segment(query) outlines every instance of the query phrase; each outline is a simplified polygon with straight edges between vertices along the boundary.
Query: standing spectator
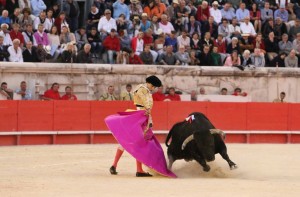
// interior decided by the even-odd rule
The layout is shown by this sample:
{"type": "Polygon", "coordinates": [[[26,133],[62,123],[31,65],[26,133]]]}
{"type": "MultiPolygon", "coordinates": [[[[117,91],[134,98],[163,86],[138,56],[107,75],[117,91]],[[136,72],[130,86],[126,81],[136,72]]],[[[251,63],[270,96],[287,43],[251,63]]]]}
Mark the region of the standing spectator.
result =
{"type": "Polygon", "coordinates": [[[99,100],[106,101],[114,101],[119,100],[118,95],[117,97],[114,91],[114,86],[109,86],[108,88],[108,92],[100,96],[99,100]]]}
{"type": "Polygon", "coordinates": [[[132,86],[131,84],[127,84],[126,87],[126,91],[121,93],[120,98],[120,100],[125,101],[132,101],[133,99],[132,86]]]}
{"type": "Polygon", "coordinates": [[[241,22],[245,22],[245,18],[248,17],[250,20],[250,13],[248,9],[246,7],[245,3],[241,2],[243,3],[240,3],[240,5],[239,9],[236,10],[236,15],[237,19],[241,24],[241,22]]]}
{"type": "Polygon", "coordinates": [[[92,27],[91,32],[88,34],[87,39],[91,46],[91,50],[92,56],[96,57],[100,57],[100,55],[102,55],[103,46],[102,45],[100,36],[95,27],[92,27]]]}
{"type": "Polygon", "coordinates": [[[173,54],[173,49],[172,45],[170,45],[166,47],[166,51],[160,55],[158,63],[159,62],[162,65],[178,65],[179,63],[179,62],[176,57],[174,53],[173,54]]]}
{"type": "Polygon", "coordinates": [[[285,58],[284,63],[285,61],[285,67],[289,67],[296,68],[298,67],[298,57],[296,56],[296,52],[294,49],[290,51],[289,55],[285,58]]]}
{"type": "Polygon", "coordinates": [[[22,100],[32,100],[32,94],[30,90],[28,89],[27,88],[27,83],[24,81],[23,80],[20,84],[20,88],[15,91],[15,93],[21,95],[22,100]]]}
{"type": "Polygon", "coordinates": [[[116,0],[113,4],[114,13],[113,14],[113,18],[116,19],[122,14],[124,14],[127,21],[128,20],[130,19],[130,14],[128,6],[123,2],[126,0],[116,0]]]}
{"type": "Polygon", "coordinates": [[[55,20],[53,16],[53,9],[51,8],[52,9],[48,9],[45,21],[44,26],[46,32],[49,33],[52,27],[53,25],[54,27],[55,20]]]}
{"type": "Polygon", "coordinates": [[[19,4],[18,0],[6,0],[6,4],[5,8],[9,13],[13,13],[16,8],[19,8],[19,4]]]}
{"type": "Polygon", "coordinates": [[[10,25],[11,23],[11,19],[9,18],[9,14],[7,10],[3,10],[2,13],[1,17],[0,18],[0,25],[5,24],[10,25]]]}
{"type": "Polygon", "coordinates": [[[65,12],[69,25],[70,31],[73,32],[78,29],[78,19],[80,12],[80,10],[77,1],[72,0],[68,0],[64,3],[63,10],[65,12]]]}
{"type": "Polygon", "coordinates": [[[54,25],[57,27],[59,35],[61,32],[62,27],[66,27],[69,28],[69,25],[66,19],[66,16],[64,12],[61,12],[59,15],[59,17],[55,19],[54,25]]]}
{"type": "Polygon", "coordinates": [[[261,13],[258,9],[257,6],[258,5],[254,3],[253,5],[252,3],[252,8],[250,12],[250,20],[253,25],[254,23],[254,28],[256,32],[261,32],[262,25],[261,20],[261,13]]]}
{"type": "Polygon", "coordinates": [[[227,57],[225,61],[224,66],[237,66],[241,65],[241,61],[239,55],[238,57],[238,52],[234,50],[231,55],[227,57]]]}
{"type": "Polygon", "coordinates": [[[64,50],[61,56],[62,62],[65,63],[72,63],[76,62],[76,53],[74,45],[72,43],[68,43],[66,46],[66,50],[64,50]]]}
{"type": "Polygon", "coordinates": [[[36,45],[43,45],[44,47],[50,45],[50,43],[48,39],[48,36],[46,32],[44,32],[44,26],[43,24],[39,24],[37,32],[36,31],[33,35],[36,42],[36,45]]]}
{"type": "Polygon", "coordinates": [[[57,83],[53,83],[51,87],[51,88],[44,92],[44,95],[42,97],[43,100],[61,100],[61,98],[59,92],[59,84],[57,83]]]}
{"type": "Polygon", "coordinates": [[[111,11],[108,9],[106,9],[104,13],[106,15],[102,17],[101,17],[98,24],[98,31],[100,32],[101,36],[102,40],[103,39],[110,33],[112,29],[116,30],[117,28],[116,21],[111,16],[111,11]]]}
{"type": "Polygon", "coordinates": [[[161,87],[158,87],[156,92],[152,94],[153,100],[154,101],[164,101],[166,98],[166,96],[163,92],[163,86],[159,86],[161,87]]]}
{"type": "Polygon", "coordinates": [[[87,31],[91,30],[93,26],[94,27],[97,29],[98,24],[101,16],[103,15],[103,11],[98,9],[96,5],[94,3],[91,7],[91,10],[88,15],[87,26],[87,31]]]}
{"type": "Polygon", "coordinates": [[[280,52],[286,52],[284,53],[289,54],[293,47],[292,41],[291,43],[288,39],[288,35],[287,34],[283,34],[282,37],[282,41],[281,41],[278,43],[280,52]]]}
{"type": "Polygon", "coordinates": [[[197,10],[197,14],[196,17],[198,22],[199,20],[202,24],[206,21],[208,21],[209,16],[210,18],[210,13],[209,11],[210,7],[208,6],[208,2],[206,1],[202,1],[201,5],[200,5],[197,10]]]}
{"type": "Polygon", "coordinates": [[[1,94],[7,98],[7,100],[13,100],[13,90],[12,90],[7,87],[7,83],[6,82],[2,82],[1,85],[0,90],[0,94],[1,94]]]}
{"type": "Polygon", "coordinates": [[[276,57],[278,55],[279,51],[278,41],[275,37],[275,36],[274,32],[270,32],[268,38],[269,39],[266,39],[265,43],[265,47],[268,60],[270,61],[276,57]]]}
{"type": "Polygon", "coordinates": [[[9,47],[7,46],[5,46],[4,43],[4,37],[0,35],[0,59],[1,63],[3,61],[9,61],[9,59],[10,53],[9,53],[7,48],[9,47]]]}
{"type": "Polygon", "coordinates": [[[81,51],[80,50],[77,56],[77,63],[92,63],[91,56],[91,52],[90,54],[91,49],[91,45],[87,43],[86,43],[81,51]]]}
{"type": "Polygon", "coordinates": [[[107,60],[109,64],[114,64],[115,62],[115,58],[118,54],[120,50],[120,42],[119,38],[115,34],[116,30],[115,29],[111,29],[110,31],[110,35],[106,37],[104,41],[103,40],[103,45],[107,51],[107,60]]]}
{"type": "Polygon", "coordinates": [[[199,59],[200,61],[200,65],[205,66],[213,66],[213,61],[210,51],[210,47],[206,45],[205,45],[203,49],[203,51],[200,55],[199,59]]]}
{"type": "Polygon", "coordinates": [[[19,30],[19,26],[20,28],[19,24],[15,23],[14,25],[13,23],[13,30],[9,33],[11,38],[11,40],[15,40],[16,39],[20,40],[20,44],[21,48],[23,47],[24,43],[24,38],[22,34],[19,30]]]}
{"type": "Polygon", "coordinates": [[[145,45],[144,48],[144,50],[139,56],[144,64],[153,65],[154,61],[153,60],[153,56],[150,50],[150,45],[145,45]]]}
{"type": "Polygon", "coordinates": [[[38,58],[38,55],[35,48],[32,47],[32,45],[33,45],[31,41],[30,41],[26,43],[26,48],[23,52],[23,58],[24,62],[40,62],[38,58]]]}
{"type": "Polygon", "coordinates": [[[179,47],[179,51],[175,53],[176,58],[180,63],[180,65],[187,66],[190,62],[190,58],[188,53],[186,52],[185,47],[184,45],[180,45],[179,47]]]}
{"type": "Polygon", "coordinates": [[[43,0],[31,0],[31,10],[33,15],[37,17],[38,17],[41,12],[42,11],[47,9],[47,7],[44,2],[43,0]]]}
{"type": "Polygon", "coordinates": [[[169,99],[171,101],[181,101],[181,99],[179,95],[175,93],[175,88],[174,87],[170,87],[169,89],[169,93],[166,97],[166,99],[169,99]]]}
{"type": "Polygon", "coordinates": [[[255,53],[251,54],[251,58],[252,64],[256,67],[265,67],[265,59],[263,54],[262,54],[260,49],[256,48],[255,47],[254,52],[255,53]]]}
{"type": "Polygon", "coordinates": [[[87,43],[88,43],[86,31],[85,27],[83,27],[79,28],[79,29],[75,31],[75,37],[78,50],[81,50],[86,42],[87,43]]]}
{"type": "Polygon", "coordinates": [[[278,18],[276,17],[282,18],[280,19],[284,22],[288,22],[288,11],[284,8],[286,8],[285,5],[280,5],[280,8],[275,11],[274,14],[274,18],[278,18]]]}
{"type": "Polygon", "coordinates": [[[222,15],[221,11],[218,9],[219,5],[217,1],[214,1],[212,4],[212,8],[209,9],[210,13],[211,14],[209,15],[214,17],[214,21],[218,24],[221,23],[222,15]]]}
{"type": "Polygon", "coordinates": [[[236,17],[235,10],[232,8],[230,3],[228,2],[226,2],[224,6],[221,10],[222,18],[226,19],[230,21],[232,21],[233,18],[236,17]]]}
{"type": "Polygon", "coordinates": [[[20,45],[20,40],[18,39],[14,39],[13,42],[13,46],[8,47],[8,51],[10,55],[9,57],[9,61],[12,62],[23,62],[22,48],[21,50],[20,45]]]}
{"type": "Polygon", "coordinates": [[[61,98],[61,100],[77,100],[77,98],[75,94],[73,94],[73,91],[71,87],[70,86],[66,86],[65,89],[65,96],[64,94],[61,98]]]}

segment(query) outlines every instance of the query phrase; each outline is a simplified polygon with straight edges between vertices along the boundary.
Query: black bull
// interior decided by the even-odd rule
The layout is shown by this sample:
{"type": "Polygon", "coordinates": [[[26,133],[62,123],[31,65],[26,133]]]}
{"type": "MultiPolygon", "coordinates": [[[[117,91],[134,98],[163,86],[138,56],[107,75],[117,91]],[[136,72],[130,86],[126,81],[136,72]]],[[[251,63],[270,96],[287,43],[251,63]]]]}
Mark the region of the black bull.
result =
{"type": "Polygon", "coordinates": [[[169,160],[169,164],[168,168],[171,169],[172,165],[176,160],[183,159],[187,161],[195,160],[202,166],[204,171],[209,171],[210,167],[206,163],[206,161],[213,161],[215,158],[215,154],[219,153],[222,157],[222,158],[228,162],[230,169],[237,168],[237,165],[229,159],[226,146],[223,140],[225,138],[225,134],[220,130],[215,128],[213,125],[203,113],[195,112],[189,115],[195,119],[181,122],[175,124],[170,131],[167,136],[165,143],[168,148],[167,152],[169,160]],[[171,137],[172,139],[170,145],[168,143],[171,137]]]}

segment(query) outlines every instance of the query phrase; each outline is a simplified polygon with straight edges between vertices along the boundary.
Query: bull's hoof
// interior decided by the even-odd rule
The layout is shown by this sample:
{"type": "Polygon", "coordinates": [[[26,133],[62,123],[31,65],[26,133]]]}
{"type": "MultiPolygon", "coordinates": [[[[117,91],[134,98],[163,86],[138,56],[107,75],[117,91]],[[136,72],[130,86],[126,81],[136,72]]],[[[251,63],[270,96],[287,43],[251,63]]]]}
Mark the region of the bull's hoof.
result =
{"type": "Polygon", "coordinates": [[[238,168],[238,166],[237,165],[233,165],[229,167],[231,168],[229,169],[233,170],[238,168]]]}
{"type": "Polygon", "coordinates": [[[210,171],[210,166],[206,165],[208,166],[203,167],[203,171],[207,172],[210,171]]]}

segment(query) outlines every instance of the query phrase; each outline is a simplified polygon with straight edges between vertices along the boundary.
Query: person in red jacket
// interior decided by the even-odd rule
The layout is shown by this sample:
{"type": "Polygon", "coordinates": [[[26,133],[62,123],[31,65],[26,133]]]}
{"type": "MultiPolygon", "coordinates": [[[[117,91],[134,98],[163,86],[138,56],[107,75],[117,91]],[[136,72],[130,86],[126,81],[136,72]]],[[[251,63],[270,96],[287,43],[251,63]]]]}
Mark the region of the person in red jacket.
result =
{"type": "Polygon", "coordinates": [[[20,47],[23,48],[24,42],[24,38],[22,34],[19,30],[20,29],[20,25],[16,23],[11,26],[13,26],[13,30],[9,33],[11,38],[11,40],[18,39],[20,40],[20,47]]]}
{"type": "Polygon", "coordinates": [[[210,8],[207,1],[202,1],[202,4],[197,8],[196,19],[202,23],[206,21],[208,21],[209,16],[210,18],[210,13],[209,8],[210,8]]]}
{"type": "Polygon", "coordinates": [[[129,49],[128,51],[129,55],[129,64],[136,64],[134,65],[139,64],[144,64],[140,57],[138,55],[137,56],[133,50],[129,49]]]}
{"type": "Polygon", "coordinates": [[[164,101],[166,98],[166,96],[163,92],[163,86],[159,87],[158,86],[157,92],[156,92],[153,94],[152,95],[154,101],[164,101]]]}
{"type": "Polygon", "coordinates": [[[46,91],[42,97],[43,100],[59,100],[61,99],[58,89],[59,91],[59,84],[57,83],[53,83],[50,89],[46,91]]]}
{"type": "Polygon", "coordinates": [[[235,88],[234,93],[231,95],[238,96],[247,96],[247,93],[246,92],[242,92],[241,88],[235,88]]]}
{"type": "Polygon", "coordinates": [[[65,96],[64,94],[61,98],[61,100],[77,100],[77,98],[73,93],[72,88],[69,86],[68,85],[65,89],[65,96]]]}
{"type": "Polygon", "coordinates": [[[119,52],[121,47],[120,45],[120,41],[116,34],[116,30],[115,29],[111,29],[110,35],[105,38],[103,42],[103,45],[107,51],[108,59],[108,63],[110,64],[114,64],[115,62],[114,57],[116,57],[117,56],[119,52]]]}
{"type": "Polygon", "coordinates": [[[144,46],[144,39],[143,41],[144,34],[141,30],[136,37],[132,38],[131,46],[133,51],[134,51],[136,55],[140,55],[141,52],[143,52],[144,46]]]}
{"type": "Polygon", "coordinates": [[[169,99],[171,101],[181,101],[181,99],[179,95],[175,93],[175,88],[171,87],[170,89],[169,87],[169,93],[167,97],[166,95],[166,99],[169,99]]]}

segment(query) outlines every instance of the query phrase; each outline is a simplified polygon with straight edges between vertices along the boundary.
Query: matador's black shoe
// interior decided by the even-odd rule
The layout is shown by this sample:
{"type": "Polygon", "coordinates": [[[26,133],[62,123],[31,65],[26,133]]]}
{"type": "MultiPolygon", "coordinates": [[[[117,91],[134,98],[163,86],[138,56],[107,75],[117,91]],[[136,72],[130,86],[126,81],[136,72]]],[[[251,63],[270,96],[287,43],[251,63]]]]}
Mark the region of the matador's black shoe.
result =
{"type": "Polygon", "coordinates": [[[112,175],[117,175],[119,173],[115,170],[117,169],[113,166],[111,166],[109,170],[112,175]]]}
{"type": "Polygon", "coordinates": [[[136,172],[136,177],[152,177],[152,175],[147,172],[147,173],[136,172]]]}

